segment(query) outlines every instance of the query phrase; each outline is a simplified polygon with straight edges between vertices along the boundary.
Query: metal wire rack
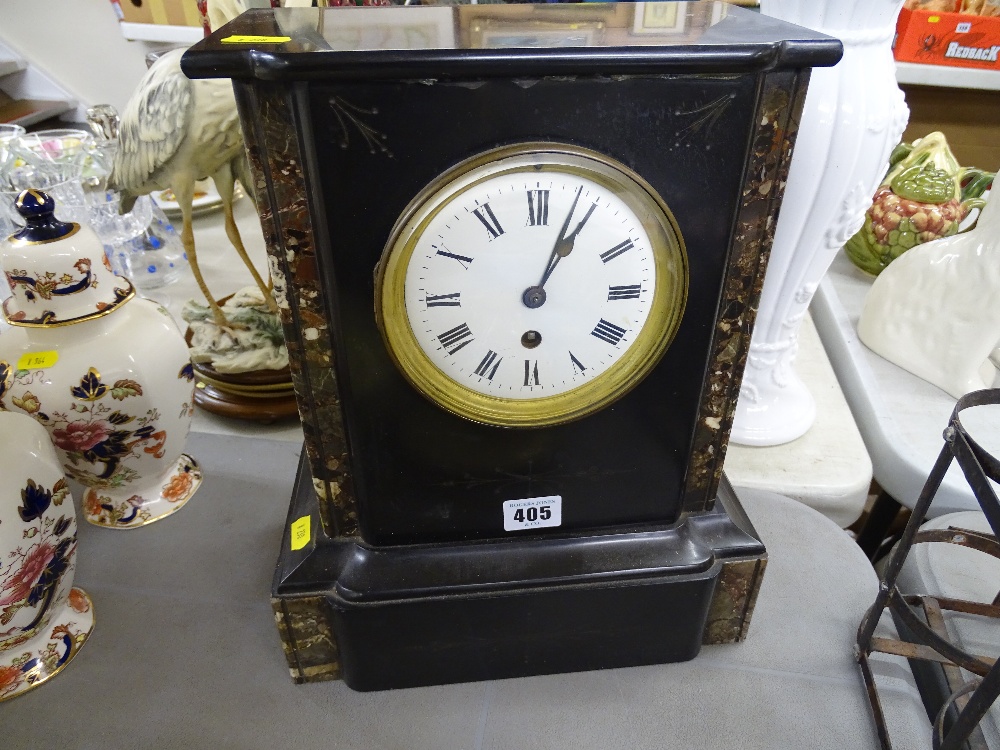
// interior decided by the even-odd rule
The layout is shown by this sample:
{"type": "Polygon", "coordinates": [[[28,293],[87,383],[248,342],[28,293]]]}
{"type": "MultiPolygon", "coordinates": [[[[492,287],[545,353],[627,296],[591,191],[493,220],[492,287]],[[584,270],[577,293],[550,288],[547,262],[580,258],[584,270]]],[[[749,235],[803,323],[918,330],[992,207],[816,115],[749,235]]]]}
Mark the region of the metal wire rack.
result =
{"type": "MultiPolygon", "coordinates": [[[[988,745],[978,724],[1000,694],[1000,667],[994,657],[971,654],[951,642],[945,626],[945,612],[955,612],[1000,619],[1000,594],[989,603],[922,595],[903,595],[896,583],[904,563],[915,543],[945,543],[961,545],[1000,559],[1000,543],[996,540],[1000,526],[1000,502],[990,481],[1000,482],[1000,462],[972,438],[960,420],[960,413],[969,408],[1000,404],[1000,388],[972,392],[958,400],[944,433],[944,447],[930,473],[899,542],[888,559],[876,599],[859,626],[856,652],[882,748],[892,750],[891,742],[870,659],[871,653],[880,653],[907,657],[916,676],[922,664],[940,665],[949,694],[933,710],[933,750],[984,750],[988,745]],[[948,470],[956,460],[993,531],[993,535],[957,528],[929,531],[918,530],[948,470]],[[876,626],[887,610],[899,631],[899,638],[875,637],[876,626]],[[973,676],[967,680],[963,670],[973,676]]],[[[925,706],[934,705],[925,693],[925,706]]]]}

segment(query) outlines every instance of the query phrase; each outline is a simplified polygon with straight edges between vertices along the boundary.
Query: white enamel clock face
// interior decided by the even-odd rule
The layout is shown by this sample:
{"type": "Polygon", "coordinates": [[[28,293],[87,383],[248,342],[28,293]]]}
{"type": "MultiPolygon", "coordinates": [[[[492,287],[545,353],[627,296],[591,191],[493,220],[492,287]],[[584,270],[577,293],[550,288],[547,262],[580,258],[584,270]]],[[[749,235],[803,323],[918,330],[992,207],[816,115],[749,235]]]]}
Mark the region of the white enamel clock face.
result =
{"type": "Polygon", "coordinates": [[[443,407],[477,421],[508,426],[540,426],[574,419],[612,402],[630,389],[661,356],[680,321],[687,283],[686,258],[669,212],[635,176],[604,158],[577,149],[533,147],[506,149],[453,176],[445,175],[397,228],[384,257],[378,292],[383,333],[398,365],[416,387],[443,407]]]}

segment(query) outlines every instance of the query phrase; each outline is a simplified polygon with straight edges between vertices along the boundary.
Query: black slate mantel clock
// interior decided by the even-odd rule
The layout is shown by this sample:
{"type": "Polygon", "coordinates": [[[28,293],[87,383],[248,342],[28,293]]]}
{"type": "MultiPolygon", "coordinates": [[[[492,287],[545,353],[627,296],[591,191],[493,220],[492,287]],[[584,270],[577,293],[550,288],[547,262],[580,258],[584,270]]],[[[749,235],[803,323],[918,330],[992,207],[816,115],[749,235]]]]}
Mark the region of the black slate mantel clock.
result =
{"type": "Polygon", "coordinates": [[[306,442],[273,589],[273,606],[295,680],[341,679],[366,690],[692,659],[702,644],[736,641],[745,635],[766,559],[766,552],[721,471],[766,259],[811,67],[837,63],[839,41],[720,3],[678,3],[351,8],[251,11],[189,50],[182,63],[189,76],[233,78],[290,356],[306,442]]]}

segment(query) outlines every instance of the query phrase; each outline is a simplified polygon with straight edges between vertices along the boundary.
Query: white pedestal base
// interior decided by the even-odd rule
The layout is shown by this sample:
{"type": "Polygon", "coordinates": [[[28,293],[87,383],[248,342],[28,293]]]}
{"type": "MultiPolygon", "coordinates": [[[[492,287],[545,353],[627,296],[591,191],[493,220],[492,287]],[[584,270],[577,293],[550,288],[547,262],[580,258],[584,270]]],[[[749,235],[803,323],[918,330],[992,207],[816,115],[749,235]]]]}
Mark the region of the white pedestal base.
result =
{"type": "MultiPolygon", "coordinates": [[[[816,414],[815,400],[801,378],[790,367],[782,372],[780,383],[777,375],[778,369],[772,370],[771,377],[761,377],[745,384],[739,399],[731,435],[731,442],[749,446],[775,446],[795,440],[805,434],[814,422],[816,414]]],[[[755,354],[752,344],[747,368],[748,372],[754,368],[754,361],[762,355],[755,354]]]]}

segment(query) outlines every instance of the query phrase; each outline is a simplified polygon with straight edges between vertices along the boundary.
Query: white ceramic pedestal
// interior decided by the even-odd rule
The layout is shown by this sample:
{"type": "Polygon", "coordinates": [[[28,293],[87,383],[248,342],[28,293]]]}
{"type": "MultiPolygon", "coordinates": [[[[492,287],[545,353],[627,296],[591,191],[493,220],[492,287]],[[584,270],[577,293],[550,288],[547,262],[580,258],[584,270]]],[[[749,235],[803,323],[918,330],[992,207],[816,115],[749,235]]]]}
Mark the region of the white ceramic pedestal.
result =
{"type": "Polygon", "coordinates": [[[798,348],[799,327],[819,282],[840,248],[862,225],[864,213],[885,170],[892,148],[897,144],[908,119],[908,108],[895,80],[895,69],[890,46],[902,0],[762,0],[762,12],[842,39],[845,55],[836,67],[813,69],[776,231],[730,441],[746,445],[777,445],[793,440],[807,431],[816,417],[812,394],[791,368],[798,348]]]}

